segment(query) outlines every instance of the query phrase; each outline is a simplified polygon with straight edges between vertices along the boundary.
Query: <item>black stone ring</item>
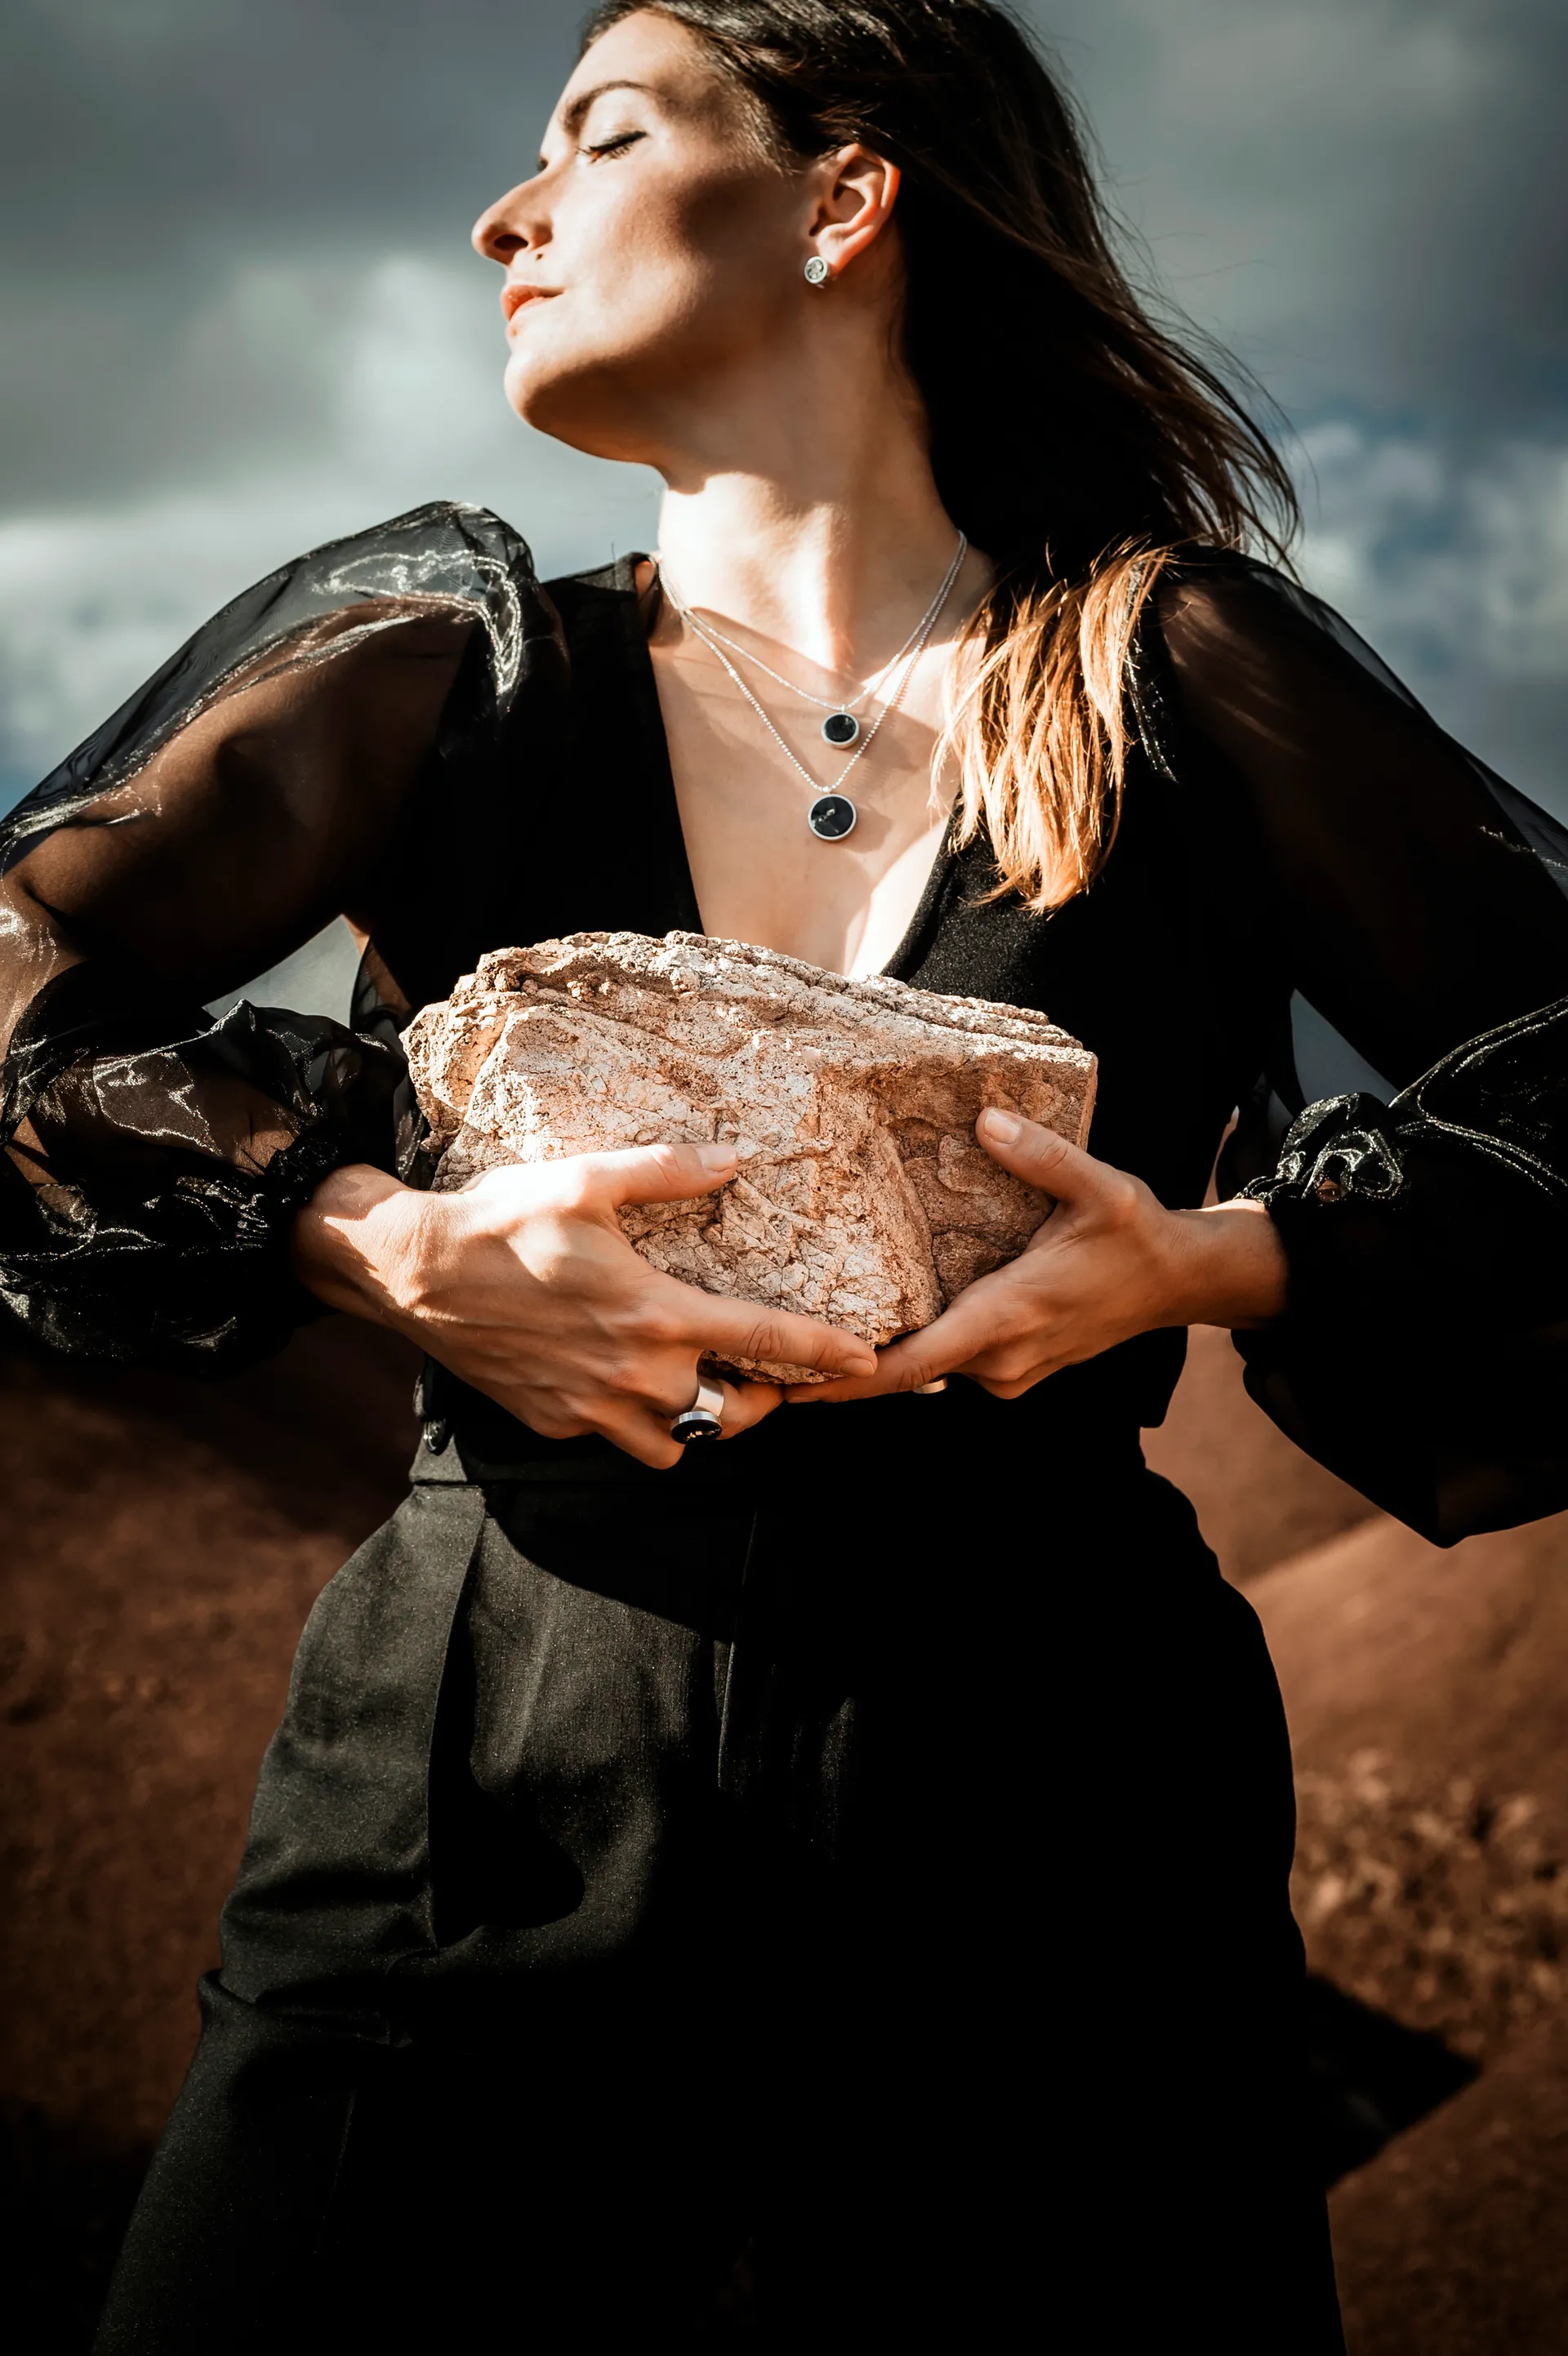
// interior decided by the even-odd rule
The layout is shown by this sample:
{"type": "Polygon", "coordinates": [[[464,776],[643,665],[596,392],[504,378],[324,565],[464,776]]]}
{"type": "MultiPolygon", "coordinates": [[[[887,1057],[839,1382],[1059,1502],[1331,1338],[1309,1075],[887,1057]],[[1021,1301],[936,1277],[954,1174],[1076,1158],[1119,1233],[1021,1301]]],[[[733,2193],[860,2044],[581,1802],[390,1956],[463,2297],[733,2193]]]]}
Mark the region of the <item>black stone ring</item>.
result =
{"type": "Polygon", "coordinates": [[[701,1377],[696,1396],[691,1407],[674,1418],[671,1426],[671,1437],[682,1445],[696,1441],[721,1439],[724,1394],[719,1385],[701,1377]]]}

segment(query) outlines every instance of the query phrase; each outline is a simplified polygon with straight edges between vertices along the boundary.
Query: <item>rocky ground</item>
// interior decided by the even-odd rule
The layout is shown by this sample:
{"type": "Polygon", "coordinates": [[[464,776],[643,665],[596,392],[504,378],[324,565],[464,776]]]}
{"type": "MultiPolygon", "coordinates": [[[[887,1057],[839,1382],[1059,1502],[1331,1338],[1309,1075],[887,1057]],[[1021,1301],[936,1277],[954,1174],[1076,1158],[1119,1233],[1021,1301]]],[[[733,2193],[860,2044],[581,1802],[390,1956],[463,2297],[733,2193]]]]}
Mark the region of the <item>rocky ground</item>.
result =
{"type": "MultiPolygon", "coordinates": [[[[5,1594],[0,1609],[0,1803],[6,1933],[0,1958],[0,2061],[9,2291],[28,2317],[16,2344],[37,2356],[83,2349],[107,2254],[194,2037],[193,1982],[213,1957],[215,1913],[237,1856],[254,1767],[281,1704],[292,1644],[317,1588],[395,1500],[413,1440],[407,1356],[363,1330],[327,1321],[277,1364],[213,1391],[124,1372],[73,1372],[14,1351],[0,1363],[0,1478],[9,1507],[5,1594]]],[[[1319,1983],[1316,2008],[1337,2241],[1353,2356],[1560,2356],[1568,2299],[1568,2036],[1562,2002],[1568,1954],[1568,1517],[1440,1553],[1391,1523],[1301,1457],[1248,1405],[1224,1338],[1200,1333],[1173,1415],[1150,1456],[1191,1492],[1228,1573],[1247,1587],[1269,1630],[1291,1712],[1302,1790],[1298,1902],[1319,1983]]]]}
{"type": "Polygon", "coordinates": [[[411,1359],[368,1329],[328,1320],[298,1339],[285,1359],[214,1388],[117,1370],[78,1370],[12,1351],[0,1359],[0,1491],[6,1502],[5,1573],[0,1615],[0,2083],[8,2285],[30,2319],[14,2344],[34,2356],[85,2348],[102,2280],[143,2164],[195,2042],[195,1980],[215,1959],[215,1915],[237,1860],[256,1766],[284,1699],[293,1647],[315,1593],[396,1501],[414,1440],[411,1359]]]}

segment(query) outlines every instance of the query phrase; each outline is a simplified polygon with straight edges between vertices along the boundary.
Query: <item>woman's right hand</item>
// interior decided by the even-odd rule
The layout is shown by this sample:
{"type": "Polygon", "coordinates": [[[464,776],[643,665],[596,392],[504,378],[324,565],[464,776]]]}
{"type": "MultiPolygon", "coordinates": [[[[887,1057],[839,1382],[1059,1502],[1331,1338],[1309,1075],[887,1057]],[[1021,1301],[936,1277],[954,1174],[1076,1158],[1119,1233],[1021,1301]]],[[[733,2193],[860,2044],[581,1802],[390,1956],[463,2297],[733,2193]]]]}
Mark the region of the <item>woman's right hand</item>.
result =
{"type": "MultiPolygon", "coordinates": [[[[719,1188],[736,1168],[734,1150],[715,1145],[663,1145],[497,1168],[451,1194],[423,1194],[362,1164],[334,1172],[317,1190],[295,1225],[295,1267],[303,1283],[331,1306],[393,1327],[540,1434],[555,1439],[597,1433],[650,1466],[668,1468],[682,1455],[669,1423],[694,1399],[701,1355],[804,1363],[834,1376],[874,1373],[875,1353],[858,1337],[805,1317],[706,1292],[656,1270],[629,1246],[615,1215],[619,1205],[685,1200],[719,1188]]],[[[744,1431],[779,1404],[783,1393],[768,1383],[725,1383],[725,1435],[744,1431]]]]}

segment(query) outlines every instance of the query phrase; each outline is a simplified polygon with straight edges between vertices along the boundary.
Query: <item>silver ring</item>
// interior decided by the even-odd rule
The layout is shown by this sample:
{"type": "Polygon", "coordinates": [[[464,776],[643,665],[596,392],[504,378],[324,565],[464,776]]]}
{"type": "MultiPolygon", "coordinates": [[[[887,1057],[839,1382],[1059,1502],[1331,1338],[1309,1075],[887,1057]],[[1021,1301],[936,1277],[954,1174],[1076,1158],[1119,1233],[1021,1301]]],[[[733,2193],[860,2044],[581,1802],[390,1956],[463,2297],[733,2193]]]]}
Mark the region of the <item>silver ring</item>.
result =
{"type": "Polygon", "coordinates": [[[697,1393],[691,1406],[674,1418],[671,1425],[671,1437],[682,1445],[697,1440],[709,1440],[722,1438],[722,1414],[725,1402],[723,1390],[719,1385],[705,1378],[699,1378],[697,1393]]]}

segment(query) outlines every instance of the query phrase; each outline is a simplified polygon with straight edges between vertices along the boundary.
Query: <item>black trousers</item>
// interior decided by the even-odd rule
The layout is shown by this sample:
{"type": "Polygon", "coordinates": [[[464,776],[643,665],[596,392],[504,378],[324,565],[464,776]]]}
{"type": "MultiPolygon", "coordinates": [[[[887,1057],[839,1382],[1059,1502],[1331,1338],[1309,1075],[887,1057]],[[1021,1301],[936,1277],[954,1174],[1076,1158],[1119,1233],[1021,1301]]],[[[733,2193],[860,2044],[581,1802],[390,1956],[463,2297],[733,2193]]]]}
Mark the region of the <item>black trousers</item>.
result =
{"type": "Polygon", "coordinates": [[[1288,1751],[1275,1682],[1251,1607],[1221,1581],[1186,1504],[1126,1443],[1100,1443],[1010,1499],[995,1467],[864,1464],[757,1491],[729,1472],[581,1479],[422,1451],[408,1502],[325,1591],[301,1644],[285,1719],[268,1753],[199,2050],[129,2233],[100,2333],[101,2356],[247,2351],[767,2347],[813,2351],[924,2341],[1144,2351],[1181,2337],[1210,2351],[1326,2356],[1342,2347],[1296,2042],[1302,1953],[1286,1902],[1293,1818],[1288,1751]]]}

